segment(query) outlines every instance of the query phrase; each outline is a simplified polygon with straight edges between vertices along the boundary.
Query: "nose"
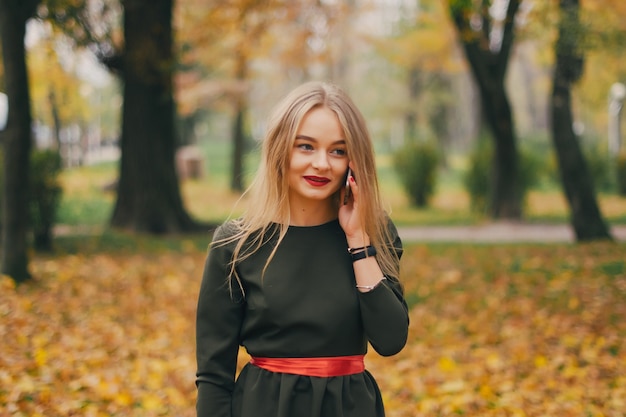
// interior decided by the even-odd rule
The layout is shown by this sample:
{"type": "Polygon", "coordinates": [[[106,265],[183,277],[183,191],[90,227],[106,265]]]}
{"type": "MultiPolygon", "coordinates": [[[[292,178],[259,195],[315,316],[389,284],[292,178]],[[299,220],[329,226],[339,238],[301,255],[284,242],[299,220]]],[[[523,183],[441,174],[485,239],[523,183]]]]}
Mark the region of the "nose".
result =
{"type": "Polygon", "coordinates": [[[328,158],[328,155],[324,152],[318,152],[315,156],[312,163],[313,168],[317,169],[318,170],[324,170],[329,168],[330,166],[328,158]]]}

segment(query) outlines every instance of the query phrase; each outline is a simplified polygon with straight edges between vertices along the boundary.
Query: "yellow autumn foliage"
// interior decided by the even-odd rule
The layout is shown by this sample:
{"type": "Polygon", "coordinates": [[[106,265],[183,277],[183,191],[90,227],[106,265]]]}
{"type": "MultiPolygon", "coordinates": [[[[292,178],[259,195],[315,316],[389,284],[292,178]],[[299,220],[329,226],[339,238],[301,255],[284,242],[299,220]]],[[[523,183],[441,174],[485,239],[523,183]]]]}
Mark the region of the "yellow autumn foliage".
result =
{"type": "MultiPolygon", "coordinates": [[[[454,416],[622,416],[626,406],[626,270],[626,244],[597,243],[581,245],[408,245],[403,258],[403,280],[411,312],[410,339],[402,353],[387,359],[372,352],[365,358],[368,369],[378,378],[389,417],[454,416]]],[[[72,254],[49,257],[36,256],[31,263],[35,281],[16,287],[8,277],[0,277],[0,416],[181,416],[195,416],[195,386],[194,327],[196,300],[205,251],[188,247],[179,252],[148,251],[72,254]]],[[[248,357],[243,351],[238,365],[245,364],[248,357]]]]}

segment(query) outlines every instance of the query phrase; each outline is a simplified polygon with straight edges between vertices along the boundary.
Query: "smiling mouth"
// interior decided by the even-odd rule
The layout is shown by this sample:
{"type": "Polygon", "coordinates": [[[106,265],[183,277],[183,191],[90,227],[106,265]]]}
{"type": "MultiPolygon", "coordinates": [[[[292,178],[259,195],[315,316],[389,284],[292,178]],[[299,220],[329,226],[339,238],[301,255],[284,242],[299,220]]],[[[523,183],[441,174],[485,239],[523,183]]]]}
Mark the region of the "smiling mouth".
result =
{"type": "Polygon", "coordinates": [[[331,182],[329,179],[324,177],[310,176],[304,176],[304,179],[310,184],[317,187],[323,186],[331,182]]]}

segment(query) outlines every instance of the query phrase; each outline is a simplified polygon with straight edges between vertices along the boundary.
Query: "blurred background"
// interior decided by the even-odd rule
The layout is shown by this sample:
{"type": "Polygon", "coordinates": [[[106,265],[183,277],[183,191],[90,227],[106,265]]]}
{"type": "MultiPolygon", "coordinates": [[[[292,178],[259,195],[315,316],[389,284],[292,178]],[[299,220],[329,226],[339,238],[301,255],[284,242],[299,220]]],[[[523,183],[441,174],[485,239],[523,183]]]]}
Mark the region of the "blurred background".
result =
{"type": "Polygon", "coordinates": [[[2,1],[2,50],[0,117],[4,156],[5,197],[3,203],[6,242],[22,242],[33,228],[35,247],[50,247],[54,230],[75,232],[77,227],[109,227],[150,234],[204,230],[239,212],[232,207],[248,184],[258,160],[257,148],[270,108],[290,89],[307,80],[325,80],[344,86],[364,113],[376,145],[380,179],[399,224],[463,224],[499,220],[570,223],[579,240],[611,239],[611,224],[626,223],[626,163],[621,136],[626,63],[622,60],[626,36],[626,6],[620,0],[554,1],[518,0],[307,0],[125,1],[103,0],[2,1]],[[27,178],[31,196],[25,198],[27,178]]]}

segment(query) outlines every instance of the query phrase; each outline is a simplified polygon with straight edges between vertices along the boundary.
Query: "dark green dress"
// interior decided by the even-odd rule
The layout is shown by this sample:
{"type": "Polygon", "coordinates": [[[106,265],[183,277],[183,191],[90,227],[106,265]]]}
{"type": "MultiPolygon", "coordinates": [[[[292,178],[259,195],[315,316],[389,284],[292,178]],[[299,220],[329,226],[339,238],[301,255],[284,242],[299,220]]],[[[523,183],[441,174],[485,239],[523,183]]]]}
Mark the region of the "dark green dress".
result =
{"type": "MultiPolygon", "coordinates": [[[[250,364],[246,365],[235,382],[238,347],[243,345],[251,356],[289,358],[343,356],[365,354],[369,343],[379,354],[387,356],[398,353],[405,345],[408,331],[408,312],[397,277],[390,277],[374,290],[361,294],[356,288],[351,258],[347,251],[347,240],[337,219],[328,223],[311,227],[290,227],[262,278],[262,271],[276,240],[272,238],[250,257],[238,263],[237,269],[245,290],[245,299],[234,282],[230,293],[227,278],[234,244],[212,247],[208,254],[199,295],[197,315],[197,382],[198,389],[197,412],[199,417],[382,417],[384,413],[380,392],[374,379],[369,372],[346,376],[322,378],[270,372],[250,364]]],[[[231,235],[233,228],[227,223],[216,231],[214,241],[231,235]]],[[[395,241],[391,242],[401,256],[401,242],[394,227],[395,241]]]]}

